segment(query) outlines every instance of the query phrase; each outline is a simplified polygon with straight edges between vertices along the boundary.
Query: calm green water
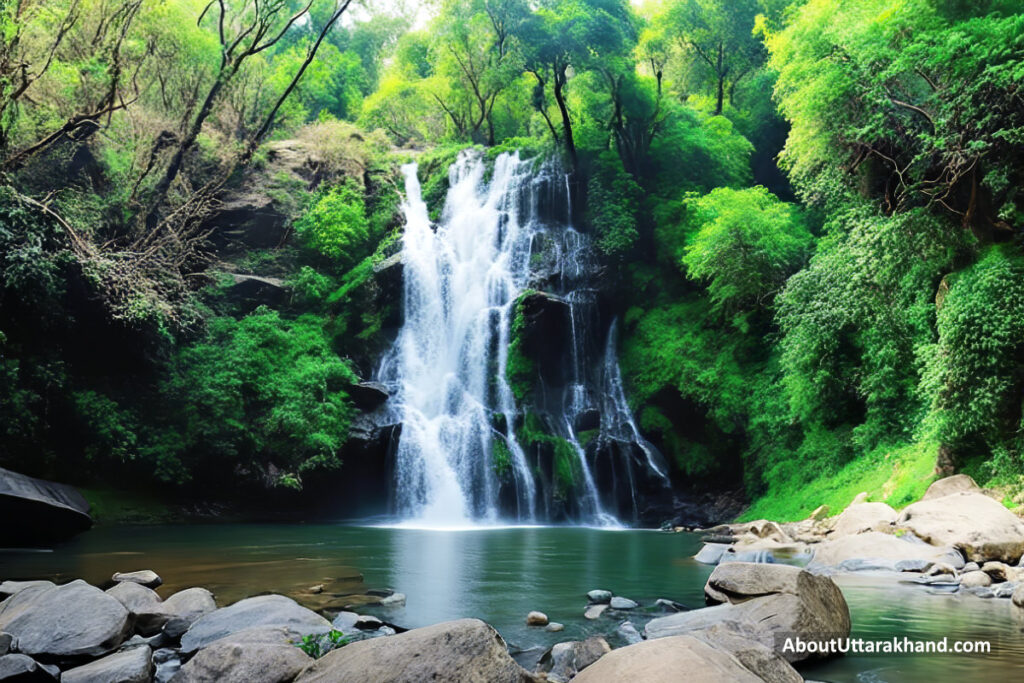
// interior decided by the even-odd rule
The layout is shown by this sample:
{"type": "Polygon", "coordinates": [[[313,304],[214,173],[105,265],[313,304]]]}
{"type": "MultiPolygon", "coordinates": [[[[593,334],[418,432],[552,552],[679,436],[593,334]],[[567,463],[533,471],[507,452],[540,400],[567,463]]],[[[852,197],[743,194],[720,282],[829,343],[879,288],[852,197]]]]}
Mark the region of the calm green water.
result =
{"type": "MultiPolygon", "coordinates": [[[[478,617],[496,626],[515,651],[535,652],[560,640],[613,632],[618,622],[607,618],[593,622],[582,619],[586,591],[601,587],[648,605],[663,596],[694,607],[703,605],[703,586],[711,569],[691,560],[700,543],[694,536],[634,530],[614,531],[578,528],[520,528],[443,531],[324,525],[196,525],[180,526],[97,528],[48,552],[0,551],[0,578],[82,578],[100,584],[114,572],[151,567],[164,578],[163,595],[194,584],[209,587],[223,604],[264,591],[283,592],[313,607],[339,607],[356,599],[341,596],[387,586],[407,594],[406,607],[387,611],[370,606],[358,608],[407,628],[463,617],[478,617]],[[535,609],[566,625],[566,631],[554,635],[523,625],[526,613],[535,609]],[[308,587],[324,583],[323,594],[308,594],[308,587]]],[[[990,639],[995,652],[986,656],[848,656],[805,671],[805,675],[822,681],[910,682],[994,680],[1003,674],[1016,681],[1024,672],[1024,623],[1009,601],[925,594],[921,589],[895,585],[893,577],[850,575],[838,578],[852,610],[855,637],[888,637],[990,639]]],[[[640,630],[654,612],[632,619],[640,630]]]]}

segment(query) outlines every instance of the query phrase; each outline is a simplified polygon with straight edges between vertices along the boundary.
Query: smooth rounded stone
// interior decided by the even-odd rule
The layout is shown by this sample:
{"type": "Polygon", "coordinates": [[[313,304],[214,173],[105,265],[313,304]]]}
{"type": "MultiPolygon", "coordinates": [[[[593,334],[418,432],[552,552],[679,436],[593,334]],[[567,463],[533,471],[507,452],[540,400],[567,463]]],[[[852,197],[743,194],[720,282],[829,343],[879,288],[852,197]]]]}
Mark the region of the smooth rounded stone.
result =
{"type": "Polygon", "coordinates": [[[548,624],[549,620],[546,614],[538,611],[530,611],[526,618],[526,624],[530,626],[544,626],[548,624]]]}
{"type": "Polygon", "coordinates": [[[155,666],[154,683],[169,683],[178,672],[182,664],[180,655],[177,650],[166,648],[158,649],[153,652],[153,662],[155,666]]]}
{"type": "Polygon", "coordinates": [[[762,679],[741,665],[738,660],[726,652],[712,647],[692,636],[682,635],[646,641],[614,650],[581,672],[573,679],[574,683],[617,683],[621,681],[641,681],[645,683],[677,683],[683,679],[688,683],[761,683],[762,679]]]}
{"type": "Polygon", "coordinates": [[[149,636],[158,633],[170,617],[165,610],[158,594],[151,589],[134,582],[124,582],[116,584],[105,592],[116,599],[128,610],[132,617],[135,629],[138,633],[149,636]]]}
{"type": "Polygon", "coordinates": [[[981,567],[980,567],[979,563],[971,561],[973,562],[967,562],[961,569],[962,572],[967,573],[967,572],[980,571],[981,567]]]}
{"type": "Polygon", "coordinates": [[[616,634],[628,644],[634,644],[643,640],[643,637],[633,624],[629,621],[625,621],[616,629],[616,634]]]}
{"type": "Polygon", "coordinates": [[[963,474],[957,474],[937,480],[930,485],[923,496],[921,500],[925,501],[944,497],[955,493],[964,492],[981,492],[980,488],[974,480],[969,475],[963,474]]]}
{"type": "Polygon", "coordinates": [[[527,682],[535,679],[512,659],[502,638],[494,629],[478,619],[463,619],[411,630],[394,636],[360,641],[332,651],[310,665],[295,679],[296,683],[401,683],[416,681],[462,681],[527,682]]]}
{"type": "Polygon", "coordinates": [[[888,565],[888,569],[895,570],[895,563],[904,560],[920,560],[949,564],[954,567],[963,566],[963,559],[959,553],[950,547],[935,547],[930,545],[915,543],[896,536],[875,531],[870,531],[827,540],[816,545],[810,566],[839,567],[842,563],[852,560],[873,560],[878,566],[888,565]]]}
{"type": "Polygon", "coordinates": [[[59,674],[57,667],[43,665],[26,655],[22,654],[8,654],[0,657],[0,681],[8,681],[22,683],[33,683],[37,681],[41,683],[47,683],[58,680],[59,674]]]}
{"type": "Polygon", "coordinates": [[[139,584],[149,588],[155,588],[159,586],[163,583],[162,578],[152,570],[139,570],[125,573],[119,572],[113,574],[112,579],[115,583],[126,582],[130,582],[139,584]]]}
{"type": "Polygon", "coordinates": [[[980,567],[980,571],[984,572],[992,578],[993,582],[1002,582],[1015,580],[1017,576],[1017,570],[1001,562],[990,561],[985,563],[980,567]]]}
{"type": "Polygon", "coordinates": [[[897,522],[898,527],[908,530],[934,545],[952,546],[963,552],[967,560],[978,562],[997,560],[1005,562],[1017,562],[1024,553],[1024,522],[998,502],[980,493],[967,491],[962,491],[945,496],[912,504],[903,510],[897,522]]]}
{"type": "Polygon", "coordinates": [[[584,617],[589,620],[598,620],[604,612],[608,609],[609,605],[603,604],[597,604],[595,605],[591,605],[587,607],[584,613],[584,617]]]}
{"type": "Polygon", "coordinates": [[[1012,604],[1018,607],[1024,608],[1024,584],[1020,584],[1022,585],[1018,585],[1012,594],[1011,598],[1012,604]]]}
{"type": "Polygon", "coordinates": [[[286,683],[292,680],[314,660],[296,646],[299,636],[285,627],[261,626],[241,630],[226,636],[204,647],[194,657],[184,664],[174,678],[174,683],[205,683],[211,681],[222,683],[248,683],[255,680],[264,683],[286,683]]]}
{"type": "Polygon", "coordinates": [[[53,582],[44,580],[22,581],[13,581],[9,580],[0,583],[0,599],[16,594],[26,589],[32,589],[52,587],[56,586],[53,582]]]}
{"type": "Polygon", "coordinates": [[[768,683],[802,683],[804,679],[783,656],[773,649],[757,641],[756,636],[752,629],[738,623],[722,623],[704,630],[693,632],[692,636],[717,649],[726,651],[734,657],[746,668],[768,683]]]}
{"type": "Polygon", "coordinates": [[[713,565],[717,565],[726,551],[730,547],[728,544],[712,543],[706,543],[694,557],[695,561],[702,564],[713,565]]]}
{"type": "Polygon", "coordinates": [[[12,634],[4,632],[0,632],[0,656],[8,654],[14,648],[15,640],[12,634]]]}
{"type": "Polygon", "coordinates": [[[379,604],[383,607],[390,608],[395,608],[403,606],[406,604],[406,594],[396,592],[382,599],[379,604]]]}
{"type": "Polygon", "coordinates": [[[617,610],[629,610],[636,609],[639,605],[637,602],[627,598],[618,596],[614,596],[610,602],[610,608],[617,610]]]}
{"type": "Polygon", "coordinates": [[[587,596],[588,602],[592,604],[607,604],[611,602],[613,595],[610,591],[598,589],[588,591],[587,596]]]}
{"type": "Polygon", "coordinates": [[[164,600],[162,604],[165,612],[172,617],[176,617],[184,619],[191,624],[199,618],[216,610],[217,606],[214,596],[209,590],[201,587],[193,587],[175,593],[164,600]]]}
{"type": "Polygon", "coordinates": [[[912,572],[923,573],[927,571],[933,566],[934,562],[926,559],[908,559],[895,562],[895,570],[899,572],[912,572]]]}
{"type": "Polygon", "coordinates": [[[244,599],[231,605],[206,614],[195,621],[181,639],[182,653],[191,653],[225,636],[247,629],[262,626],[284,627],[302,636],[326,632],[331,629],[331,623],[319,615],[299,605],[292,599],[279,595],[266,595],[244,599]]]}
{"type": "Polygon", "coordinates": [[[354,625],[356,629],[363,630],[376,630],[384,625],[380,619],[371,615],[360,615],[354,625]]]}
{"type": "Polygon", "coordinates": [[[555,644],[541,660],[540,665],[540,671],[546,672],[548,681],[555,683],[566,683],[584,669],[597,661],[604,655],[611,651],[611,647],[603,637],[595,636],[582,641],[569,641],[555,644]]]}
{"type": "Polygon", "coordinates": [[[342,611],[333,619],[332,624],[333,628],[347,634],[357,630],[356,625],[360,618],[359,614],[349,611],[342,611]]]}
{"type": "Polygon", "coordinates": [[[137,647],[112,654],[92,662],[63,672],[61,679],[62,683],[147,683],[151,680],[154,668],[152,660],[152,651],[147,647],[137,647]]]}
{"type": "Polygon", "coordinates": [[[0,631],[8,632],[17,639],[18,650],[23,654],[56,658],[69,657],[96,657],[109,653],[120,645],[130,629],[130,615],[123,605],[113,597],[81,580],[76,580],[64,585],[37,586],[21,590],[0,604],[0,631]]]}
{"type": "Polygon", "coordinates": [[[654,602],[655,606],[666,612],[675,613],[673,612],[687,611],[689,608],[681,603],[669,599],[659,598],[654,602]]]}
{"type": "Polygon", "coordinates": [[[843,511],[837,518],[833,527],[832,536],[836,537],[852,535],[870,531],[883,531],[891,527],[897,517],[897,512],[889,505],[879,502],[866,502],[857,504],[852,504],[843,511]]]}
{"type": "Polygon", "coordinates": [[[560,632],[564,630],[564,625],[560,623],[556,622],[549,622],[545,628],[545,631],[552,632],[560,632]]]}
{"type": "Polygon", "coordinates": [[[992,581],[991,577],[987,574],[981,571],[972,571],[961,574],[960,582],[962,588],[985,587],[991,585],[992,581]]]}
{"type": "MultiPolygon", "coordinates": [[[[688,634],[696,631],[708,629],[722,622],[736,622],[743,625],[750,637],[770,649],[775,648],[774,638],[779,632],[807,637],[848,637],[851,627],[849,609],[838,586],[828,577],[815,575],[795,567],[784,565],[718,565],[710,577],[705,588],[707,600],[723,602],[711,607],[674,614],[654,619],[645,626],[645,633],[650,640],[688,634]]],[[[822,656],[818,653],[793,653],[785,653],[790,662],[822,656]]]]}
{"type": "MultiPolygon", "coordinates": [[[[940,562],[934,562],[925,573],[927,576],[948,575],[957,575],[957,569],[952,565],[940,562]]],[[[960,567],[964,571],[974,571],[978,570],[978,566],[974,563],[969,563],[960,567]],[[969,566],[973,564],[973,568],[969,566]]]]}

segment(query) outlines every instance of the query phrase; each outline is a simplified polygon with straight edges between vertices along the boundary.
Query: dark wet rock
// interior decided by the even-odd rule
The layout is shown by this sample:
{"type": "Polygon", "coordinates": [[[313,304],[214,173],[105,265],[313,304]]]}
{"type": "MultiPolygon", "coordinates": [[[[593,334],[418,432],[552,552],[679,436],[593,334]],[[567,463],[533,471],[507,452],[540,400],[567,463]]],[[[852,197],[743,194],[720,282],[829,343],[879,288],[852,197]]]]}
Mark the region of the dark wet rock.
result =
{"type": "Polygon", "coordinates": [[[250,312],[261,306],[266,306],[272,308],[280,308],[287,304],[291,296],[291,288],[282,280],[277,278],[246,274],[232,273],[227,275],[231,278],[232,284],[225,289],[226,298],[244,313],[250,312]]]}
{"type": "Polygon", "coordinates": [[[534,680],[532,676],[512,659],[501,636],[491,627],[478,619],[463,619],[408,631],[399,635],[356,642],[331,652],[310,665],[295,679],[297,683],[402,683],[416,681],[451,681],[526,682],[534,680]]]}
{"type": "Polygon", "coordinates": [[[587,596],[588,602],[592,604],[607,604],[611,602],[613,595],[610,591],[598,589],[588,591],[587,596]]]}
{"type": "Polygon", "coordinates": [[[58,680],[59,674],[57,667],[43,665],[26,655],[22,654],[9,654],[0,657],[0,681],[7,683],[48,683],[58,680]]]}
{"type": "Polygon", "coordinates": [[[325,632],[331,629],[331,623],[317,614],[299,605],[292,599],[279,595],[267,595],[245,599],[209,613],[195,621],[181,639],[182,652],[190,653],[207,646],[214,641],[242,630],[263,626],[269,626],[286,628],[302,636],[325,632]]]}
{"type": "Polygon", "coordinates": [[[41,542],[68,538],[91,527],[92,520],[89,514],[89,504],[79,492],[71,486],[35,478],[0,468],[0,519],[18,522],[0,524],[0,545],[11,546],[26,543],[36,544],[41,542]]]}
{"type": "Polygon", "coordinates": [[[63,672],[61,679],[62,683],[148,683],[152,678],[154,668],[150,648],[142,646],[115,653],[81,666],[63,672]]]}
{"type": "Polygon", "coordinates": [[[547,680],[556,683],[566,683],[581,671],[595,662],[609,652],[611,648],[605,639],[599,636],[595,636],[582,641],[572,641],[555,644],[541,660],[539,670],[547,674],[547,680]]]}
{"type": "Polygon", "coordinates": [[[174,678],[174,683],[203,683],[214,681],[221,683],[248,683],[252,681],[263,683],[286,683],[292,680],[314,660],[295,645],[302,638],[285,627],[255,627],[236,632],[215,641],[203,648],[183,666],[174,678]]]}
{"type": "Polygon", "coordinates": [[[169,683],[181,668],[182,663],[180,655],[177,650],[168,648],[154,650],[152,658],[155,667],[154,678],[154,683],[169,683]]]}
{"type": "Polygon", "coordinates": [[[646,641],[614,650],[583,671],[573,679],[577,683],[609,683],[621,681],[642,681],[646,683],[677,683],[682,680],[704,683],[727,681],[731,683],[761,683],[762,679],[741,665],[738,660],[728,653],[693,637],[684,635],[646,641]]]}
{"type": "Polygon", "coordinates": [[[371,412],[385,403],[391,397],[385,385],[379,382],[366,381],[357,383],[352,385],[348,388],[348,393],[355,406],[360,410],[367,412],[371,412]]]}
{"type": "Polygon", "coordinates": [[[575,416],[573,428],[577,433],[587,431],[599,429],[601,421],[601,415],[599,411],[595,409],[590,409],[582,412],[575,416]]]}
{"type": "Polygon", "coordinates": [[[536,291],[525,293],[519,300],[517,311],[522,326],[520,341],[524,355],[535,362],[540,376],[545,379],[545,383],[555,386],[562,386],[567,378],[567,365],[564,361],[564,349],[561,343],[552,343],[552,340],[568,340],[572,338],[571,316],[569,304],[563,299],[552,294],[536,291]]]}
{"type": "Polygon", "coordinates": [[[353,626],[360,630],[376,630],[385,624],[380,619],[371,615],[360,615],[353,626]]]}
{"type": "Polygon", "coordinates": [[[61,586],[43,585],[31,587],[20,591],[0,604],[0,630],[9,633],[16,638],[19,651],[24,654],[54,658],[91,657],[101,656],[117,648],[127,635],[130,627],[129,613],[118,600],[81,580],[77,580],[61,586]]]}

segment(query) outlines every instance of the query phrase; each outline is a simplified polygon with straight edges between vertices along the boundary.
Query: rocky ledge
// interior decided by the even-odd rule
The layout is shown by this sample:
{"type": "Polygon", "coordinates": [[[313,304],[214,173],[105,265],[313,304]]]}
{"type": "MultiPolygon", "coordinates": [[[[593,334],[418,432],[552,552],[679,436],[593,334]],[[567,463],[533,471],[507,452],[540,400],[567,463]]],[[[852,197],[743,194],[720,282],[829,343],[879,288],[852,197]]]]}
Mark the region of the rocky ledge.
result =
{"type": "MultiPolygon", "coordinates": [[[[6,581],[0,584],[0,681],[62,681],[66,683],[228,682],[295,683],[333,682],[417,683],[421,681],[555,682],[676,681],[683,670],[691,681],[763,681],[798,683],[803,679],[793,666],[801,657],[781,655],[776,640],[784,634],[818,638],[825,634],[843,637],[850,633],[849,610],[833,580],[791,566],[735,563],[717,567],[704,587],[709,607],[675,613],[649,621],[642,636],[627,620],[618,627],[629,645],[613,650],[602,636],[554,644],[531,672],[515,661],[496,629],[477,619],[463,619],[401,632],[373,617],[343,611],[331,620],[281,595],[260,595],[218,608],[213,595],[203,588],[189,588],[163,599],[149,586],[159,586],[161,577],[149,571],[113,575],[113,586],[104,591],[79,579],[60,586],[48,581],[6,581]]],[[[634,601],[603,591],[591,591],[587,600],[610,614],[622,615],[641,607],[634,601]]],[[[557,631],[544,614],[531,612],[528,623],[557,631]]],[[[658,601],[669,611],[686,608],[668,601],[658,601]]]]}
{"type": "Polygon", "coordinates": [[[820,574],[874,570],[898,573],[904,583],[917,584],[932,592],[959,592],[985,598],[1012,598],[1015,605],[1024,606],[1024,521],[975,484],[969,476],[961,474],[939,480],[930,486],[922,499],[899,512],[883,502],[866,502],[866,494],[861,494],[841,513],[832,517],[824,506],[814,511],[807,520],[781,524],[765,520],[720,526],[705,530],[705,545],[695,557],[697,561],[722,567],[734,562],[781,562],[805,565],[810,572],[820,574]]]}

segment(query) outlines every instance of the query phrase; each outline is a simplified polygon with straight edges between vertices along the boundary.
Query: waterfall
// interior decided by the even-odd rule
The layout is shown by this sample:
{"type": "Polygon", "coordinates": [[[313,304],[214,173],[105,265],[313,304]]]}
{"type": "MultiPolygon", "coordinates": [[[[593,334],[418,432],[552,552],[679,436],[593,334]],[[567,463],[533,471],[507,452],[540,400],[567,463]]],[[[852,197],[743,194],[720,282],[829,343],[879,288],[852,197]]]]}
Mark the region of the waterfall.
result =
{"type": "MultiPolygon", "coordinates": [[[[449,189],[440,220],[435,226],[422,199],[416,164],[404,165],[406,221],[402,244],[404,322],[391,349],[383,358],[377,376],[392,389],[391,412],[403,425],[395,453],[394,511],[402,519],[429,526],[454,527],[480,523],[548,521],[550,513],[540,491],[540,465],[519,443],[515,427],[524,416],[506,376],[515,307],[521,295],[543,278],[537,271],[541,245],[547,250],[550,270],[544,283],[569,311],[568,339],[551,339],[551,345],[567,345],[563,384],[546,406],[553,435],[571,446],[580,472],[575,499],[578,522],[609,525],[618,521],[605,507],[586,449],[579,441],[576,427],[583,414],[600,412],[608,401],[608,363],[614,364],[614,416],[606,427],[602,416],[600,434],[628,439],[647,448],[628,412],[613,348],[610,361],[594,351],[593,333],[599,323],[597,291],[592,282],[598,265],[588,238],[571,227],[567,176],[551,164],[541,166],[514,153],[497,156],[490,174],[482,154],[472,150],[461,153],[449,171],[449,189]],[[494,453],[502,452],[503,479],[499,481],[494,453]],[[633,429],[634,437],[623,433],[623,424],[633,429]]],[[[649,463],[661,474],[652,452],[649,463]]]]}

